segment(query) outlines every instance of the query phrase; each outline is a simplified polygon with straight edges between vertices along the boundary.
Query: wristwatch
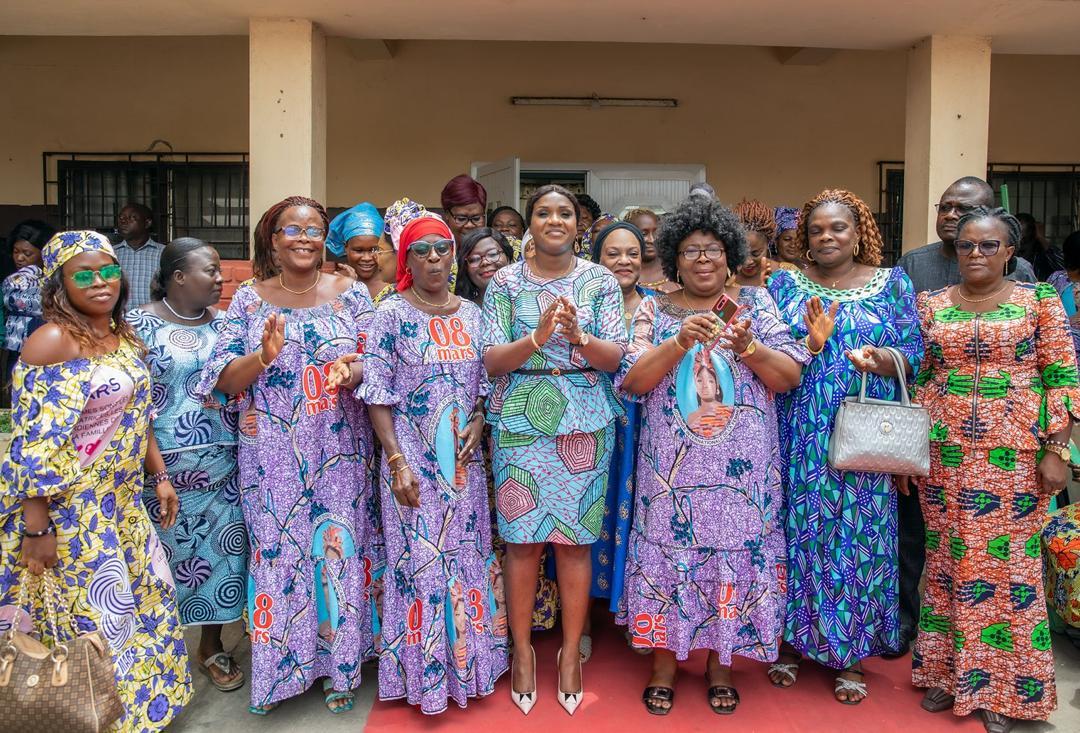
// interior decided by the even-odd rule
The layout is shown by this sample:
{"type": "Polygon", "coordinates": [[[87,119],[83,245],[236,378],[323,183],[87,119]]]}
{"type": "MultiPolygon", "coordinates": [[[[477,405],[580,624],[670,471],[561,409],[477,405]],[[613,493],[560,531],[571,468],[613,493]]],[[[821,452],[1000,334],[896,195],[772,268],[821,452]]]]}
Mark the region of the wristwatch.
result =
{"type": "Polygon", "coordinates": [[[737,355],[739,358],[743,359],[754,354],[757,349],[757,339],[755,338],[751,340],[751,341],[745,351],[742,352],[737,355]]]}
{"type": "Polygon", "coordinates": [[[580,340],[573,345],[581,347],[587,346],[590,340],[590,335],[582,330],[580,340]]]}
{"type": "Polygon", "coordinates": [[[1044,444],[1046,452],[1056,455],[1066,464],[1070,463],[1071,457],[1071,452],[1068,446],[1063,445],[1060,443],[1051,441],[1044,444]]]}

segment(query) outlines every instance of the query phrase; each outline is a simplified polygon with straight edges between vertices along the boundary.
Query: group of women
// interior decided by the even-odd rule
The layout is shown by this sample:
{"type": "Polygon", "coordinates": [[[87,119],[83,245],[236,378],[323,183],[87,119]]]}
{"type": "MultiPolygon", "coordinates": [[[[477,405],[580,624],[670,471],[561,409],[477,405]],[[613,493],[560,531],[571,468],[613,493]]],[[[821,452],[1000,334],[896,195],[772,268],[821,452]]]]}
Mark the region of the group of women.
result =
{"type": "Polygon", "coordinates": [[[221,625],[245,616],[252,647],[250,712],[262,715],[319,682],[331,712],[350,710],[364,661],[377,658],[380,699],[404,699],[430,715],[488,694],[508,671],[512,701],[526,715],[537,703],[537,670],[557,666],[559,704],[572,716],[583,700],[591,596],[606,598],[631,647],[653,655],[642,699],[649,714],[666,715],[675,703],[679,660],[706,649],[707,708],[728,715],[740,704],[732,657],[763,661],[775,687],[791,687],[805,661],[836,670],[835,700],[853,706],[869,695],[861,661],[898,648],[896,493],[912,490],[909,477],[836,470],[828,462],[828,440],[838,407],[867,374],[867,396],[894,400],[904,379],[931,414],[932,470],[917,483],[927,525],[927,583],[912,671],[928,711],[978,712],[991,733],[1007,731],[1015,719],[1045,719],[1056,702],[1038,542],[1050,495],[1064,486],[1068,437],[1080,393],[1068,320],[1054,287],[1004,280],[1020,236],[1017,220],[1002,209],[975,209],[959,223],[960,285],[917,296],[903,271],[881,267],[882,242],[869,208],[850,192],[825,190],[796,212],[745,202],[730,210],[708,195],[694,194],[663,215],[639,208],[620,220],[582,209],[575,195],[557,185],[538,188],[524,211],[527,245],[517,242],[509,209],[486,221],[464,182],[443,204],[451,223],[404,198],[380,213],[364,203],[330,220],[320,203],[294,196],[268,209],[255,231],[255,279],[237,291],[226,314],[213,309],[223,284],[216,252],[197,240],[175,240],[164,251],[153,304],[123,313],[124,281],[108,240],[92,232],[61,232],[43,247],[45,325],[27,341],[15,371],[15,438],[0,471],[0,613],[12,620],[21,584],[46,571],[60,574],[75,630],[100,629],[114,651],[127,731],[166,726],[192,695],[181,625],[204,625],[193,663],[222,691],[242,687],[246,676],[221,644],[221,625]],[[555,660],[539,660],[530,639],[558,603],[563,637],[555,660]],[[328,271],[326,249],[348,263],[328,271]]]}

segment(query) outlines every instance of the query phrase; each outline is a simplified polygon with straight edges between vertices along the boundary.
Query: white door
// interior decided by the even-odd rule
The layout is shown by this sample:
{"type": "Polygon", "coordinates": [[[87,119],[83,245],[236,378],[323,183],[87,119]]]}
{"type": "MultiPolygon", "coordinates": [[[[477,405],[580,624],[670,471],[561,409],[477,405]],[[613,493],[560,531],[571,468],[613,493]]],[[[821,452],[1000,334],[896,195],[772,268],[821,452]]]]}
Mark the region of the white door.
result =
{"type": "Polygon", "coordinates": [[[488,195],[487,210],[489,212],[501,206],[510,206],[516,209],[519,207],[520,175],[520,160],[516,157],[509,157],[498,161],[483,164],[473,163],[472,168],[472,176],[482,184],[486,190],[488,195]]]}
{"type": "Polygon", "coordinates": [[[684,166],[590,166],[587,179],[587,189],[603,210],[620,217],[631,208],[644,207],[660,212],[670,211],[676,204],[687,196],[691,184],[705,181],[705,167],[696,165],[684,166]]]}

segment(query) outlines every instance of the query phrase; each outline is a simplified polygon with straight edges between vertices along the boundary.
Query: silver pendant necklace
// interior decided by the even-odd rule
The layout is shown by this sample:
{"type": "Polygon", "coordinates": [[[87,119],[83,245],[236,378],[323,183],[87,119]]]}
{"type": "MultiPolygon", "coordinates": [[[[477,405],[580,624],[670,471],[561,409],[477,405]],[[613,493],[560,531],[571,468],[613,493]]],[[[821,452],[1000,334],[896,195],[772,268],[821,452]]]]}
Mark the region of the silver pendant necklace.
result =
{"type": "Polygon", "coordinates": [[[162,301],[166,308],[177,318],[186,321],[195,321],[200,320],[207,315],[207,308],[204,307],[200,315],[193,317],[184,316],[180,314],[168,303],[167,299],[163,297],[162,301]]]}

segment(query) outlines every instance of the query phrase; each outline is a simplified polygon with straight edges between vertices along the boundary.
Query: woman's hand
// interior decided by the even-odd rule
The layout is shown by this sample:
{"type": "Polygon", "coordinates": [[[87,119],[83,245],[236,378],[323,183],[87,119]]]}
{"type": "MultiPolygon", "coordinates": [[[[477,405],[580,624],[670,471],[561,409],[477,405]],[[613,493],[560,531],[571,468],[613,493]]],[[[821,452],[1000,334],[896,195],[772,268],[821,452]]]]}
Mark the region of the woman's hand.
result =
{"type": "Polygon", "coordinates": [[[392,486],[392,492],[399,505],[416,508],[420,508],[420,498],[418,482],[410,467],[402,461],[399,465],[398,470],[393,471],[392,486]]]}
{"type": "Polygon", "coordinates": [[[747,319],[742,321],[734,320],[720,336],[721,344],[722,348],[730,349],[736,354],[740,354],[746,351],[754,339],[754,335],[751,331],[751,320],[747,319]]]}
{"type": "Polygon", "coordinates": [[[1068,467],[1058,454],[1047,451],[1039,462],[1038,471],[1042,488],[1044,494],[1051,495],[1058,493],[1064,489],[1067,479],[1068,467]]]}
{"type": "Polygon", "coordinates": [[[57,538],[55,534],[50,534],[39,537],[24,537],[22,541],[19,564],[28,569],[31,574],[38,576],[43,575],[46,569],[55,567],[58,561],[57,546],[57,538]]]}
{"type": "Polygon", "coordinates": [[[571,344],[577,344],[581,339],[582,330],[577,319],[577,312],[575,304],[565,297],[560,297],[559,300],[563,307],[555,313],[555,321],[560,331],[567,339],[571,344]]]}
{"type": "Polygon", "coordinates": [[[261,341],[261,361],[270,365],[276,358],[284,345],[285,335],[285,317],[281,314],[274,313],[269,316],[266,321],[261,341]]]}
{"type": "Polygon", "coordinates": [[[178,497],[174,488],[170,481],[167,479],[157,484],[155,488],[155,493],[159,503],[160,507],[159,523],[162,529],[170,529],[175,523],[179,509],[179,502],[178,497]]]}
{"type": "Polygon", "coordinates": [[[807,301],[804,319],[808,334],[808,345],[812,352],[820,351],[830,338],[835,328],[835,318],[838,311],[838,301],[834,301],[827,312],[824,308],[818,296],[814,296],[807,301]]]}
{"type": "Polygon", "coordinates": [[[332,390],[342,388],[347,390],[355,387],[356,375],[351,365],[361,356],[356,353],[348,353],[340,357],[333,362],[329,370],[325,381],[326,387],[332,390]]]}
{"type": "Polygon", "coordinates": [[[483,413],[475,413],[465,426],[459,433],[460,448],[457,454],[457,460],[458,464],[463,464],[467,463],[481,443],[484,423],[484,418],[483,413]]]}
{"type": "Polygon", "coordinates": [[[715,339],[719,332],[719,321],[714,314],[692,314],[683,320],[676,338],[679,345],[686,350],[695,343],[705,343],[715,339]]]}
{"type": "Polygon", "coordinates": [[[533,332],[533,336],[537,344],[543,346],[550,338],[559,324],[558,317],[564,306],[562,298],[557,298],[545,309],[541,315],[537,326],[533,332]]]}
{"type": "Polygon", "coordinates": [[[884,376],[895,376],[895,366],[890,355],[885,350],[872,346],[865,346],[861,349],[847,351],[846,355],[859,372],[868,372],[884,376]]]}
{"type": "Polygon", "coordinates": [[[335,263],[333,273],[353,280],[359,280],[356,272],[352,267],[347,264],[338,262],[340,263],[335,263]]]}

